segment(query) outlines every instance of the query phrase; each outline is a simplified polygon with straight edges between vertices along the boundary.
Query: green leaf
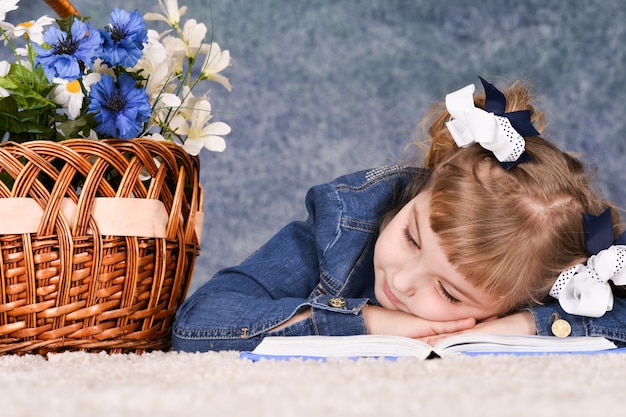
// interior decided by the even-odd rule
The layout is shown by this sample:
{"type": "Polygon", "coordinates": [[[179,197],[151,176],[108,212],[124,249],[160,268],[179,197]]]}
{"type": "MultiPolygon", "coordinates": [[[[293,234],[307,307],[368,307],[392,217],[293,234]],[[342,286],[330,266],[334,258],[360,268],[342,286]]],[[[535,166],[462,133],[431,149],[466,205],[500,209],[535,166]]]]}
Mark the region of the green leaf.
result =
{"type": "Polygon", "coordinates": [[[0,129],[4,132],[21,132],[23,129],[21,125],[21,120],[19,116],[19,109],[16,101],[13,96],[10,96],[0,99],[0,129]]]}
{"type": "Polygon", "coordinates": [[[9,78],[5,76],[6,77],[0,77],[0,87],[1,87],[7,90],[11,91],[16,88],[17,88],[17,84],[16,84],[9,78]]]}
{"type": "Polygon", "coordinates": [[[76,120],[68,120],[64,122],[57,124],[57,128],[61,131],[64,136],[68,138],[74,138],[83,136],[87,137],[90,131],[95,125],[92,115],[86,115],[76,120]]]}
{"type": "Polygon", "coordinates": [[[56,22],[59,27],[60,30],[67,33],[71,33],[71,27],[74,21],[75,17],[74,15],[70,15],[62,19],[56,19],[56,22]]]}
{"type": "Polygon", "coordinates": [[[8,133],[11,140],[20,142],[39,139],[50,140],[55,140],[58,136],[54,128],[53,119],[51,116],[52,112],[43,112],[39,109],[21,109],[15,95],[0,99],[0,132],[3,134],[8,133]]]}
{"type": "MultiPolygon", "coordinates": [[[[16,86],[10,89],[10,90],[18,95],[27,96],[26,103],[30,102],[34,100],[33,105],[39,108],[42,104],[56,106],[52,101],[43,98],[47,96],[54,87],[54,85],[48,81],[43,70],[39,67],[33,71],[21,65],[12,65],[11,69],[6,77],[12,81],[16,86]]],[[[33,107],[27,104],[25,104],[27,109],[33,107]]]]}

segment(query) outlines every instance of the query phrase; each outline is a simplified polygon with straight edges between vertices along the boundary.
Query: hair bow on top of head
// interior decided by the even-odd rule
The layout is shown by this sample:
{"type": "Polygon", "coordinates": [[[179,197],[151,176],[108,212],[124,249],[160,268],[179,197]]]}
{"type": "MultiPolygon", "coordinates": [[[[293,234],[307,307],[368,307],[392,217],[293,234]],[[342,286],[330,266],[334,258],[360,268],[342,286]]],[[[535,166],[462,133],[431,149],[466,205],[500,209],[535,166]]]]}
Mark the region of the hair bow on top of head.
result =
{"type": "Polygon", "coordinates": [[[551,296],[558,299],[562,309],[571,314],[592,317],[600,317],[613,308],[613,296],[610,281],[617,285],[626,285],[626,233],[614,240],[613,227],[610,209],[606,209],[600,216],[583,214],[583,220],[589,257],[586,264],[579,264],[564,271],[559,275],[550,292],[551,296]]]}
{"type": "Polygon", "coordinates": [[[445,96],[446,107],[452,118],[446,125],[457,145],[463,147],[477,142],[484,148],[490,150],[505,169],[509,169],[517,163],[530,159],[525,150],[525,142],[523,137],[540,135],[530,121],[530,111],[527,110],[505,113],[506,101],[504,94],[491,84],[479,76],[484,88],[486,97],[485,110],[475,107],[473,95],[476,87],[472,84],[445,96]]]}

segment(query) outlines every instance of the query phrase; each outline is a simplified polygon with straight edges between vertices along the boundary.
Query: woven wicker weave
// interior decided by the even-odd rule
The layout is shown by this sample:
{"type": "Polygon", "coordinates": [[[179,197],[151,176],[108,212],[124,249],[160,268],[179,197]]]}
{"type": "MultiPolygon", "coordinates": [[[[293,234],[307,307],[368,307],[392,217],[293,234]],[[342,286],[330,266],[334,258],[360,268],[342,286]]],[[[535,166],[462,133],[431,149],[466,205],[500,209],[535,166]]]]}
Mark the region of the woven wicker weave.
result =
{"type": "MultiPolygon", "coordinates": [[[[142,139],[97,141],[74,139],[58,143],[47,141],[33,141],[22,144],[7,142],[0,144],[0,286],[0,353],[43,353],[70,350],[132,352],[168,348],[174,314],[187,293],[199,247],[202,212],[202,191],[199,181],[199,161],[175,144],[142,139]],[[155,207],[155,212],[141,212],[147,207],[155,207]],[[11,209],[16,203],[20,210],[11,209]]],[[[62,17],[77,13],[76,9],[66,0],[45,0],[62,17]]]]}
{"type": "Polygon", "coordinates": [[[29,197],[41,206],[43,213],[38,232],[0,235],[0,353],[42,353],[64,350],[126,352],[168,348],[173,314],[186,295],[199,247],[195,229],[196,217],[202,209],[198,159],[190,157],[178,145],[138,139],[127,141],[110,140],[96,141],[76,139],[60,143],[36,141],[19,144],[9,142],[0,144],[0,199],[29,197]],[[161,200],[168,214],[164,237],[105,236],[98,233],[98,226],[91,213],[94,200],[103,197],[161,200]],[[63,197],[76,205],[75,218],[66,218],[60,208],[63,197]]]}

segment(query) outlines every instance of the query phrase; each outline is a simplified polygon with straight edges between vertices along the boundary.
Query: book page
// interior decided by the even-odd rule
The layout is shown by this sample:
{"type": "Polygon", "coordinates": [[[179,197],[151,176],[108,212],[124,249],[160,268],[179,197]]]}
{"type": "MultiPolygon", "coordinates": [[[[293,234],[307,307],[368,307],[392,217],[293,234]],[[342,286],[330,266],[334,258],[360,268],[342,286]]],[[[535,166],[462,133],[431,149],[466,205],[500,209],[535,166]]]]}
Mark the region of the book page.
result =
{"type": "Polygon", "coordinates": [[[615,349],[616,345],[605,338],[599,337],[574,337],[558,338],[553,336],[509,335],[483,334],[477,333],[466,333],[447,338],[436,344],[433,350],[442,357],[452,353],[475,352],[498,352],[521,353],[542,352],[549,353],[562,352],[589,352],[615,349]]]}
{"type": "Polygon", "coordinates": [[[241,356],[251,359],[267,358],[282,359],[294,358],[323,359],[333,357],[357,358],[362,357],[385,357],[389,358],[412,357],[423,360],[433,356],[443,357],[453,355],[477,353],[547,353],[592,352],[615,349],[616,345],[603,337],[577,337],[559,338],[551,336],[503,335],[472,333],[466,333],[448,337],[433,347],[419,340],[397,336],[373,335],[343,336],[309,336],[267,337],[251,352],[247,352],[241,356]]]}
{"type": "Polygon", "coordinates": [[[393,357],[409,356],[424,359],[432,353],[432,347],[421,341],[404,337],[379,335],[359,335],[357,336],[306,336],[284,337],[266,337],[262,342],[253,352],[255,354],[264,355],[308,357],[393,357]]]}

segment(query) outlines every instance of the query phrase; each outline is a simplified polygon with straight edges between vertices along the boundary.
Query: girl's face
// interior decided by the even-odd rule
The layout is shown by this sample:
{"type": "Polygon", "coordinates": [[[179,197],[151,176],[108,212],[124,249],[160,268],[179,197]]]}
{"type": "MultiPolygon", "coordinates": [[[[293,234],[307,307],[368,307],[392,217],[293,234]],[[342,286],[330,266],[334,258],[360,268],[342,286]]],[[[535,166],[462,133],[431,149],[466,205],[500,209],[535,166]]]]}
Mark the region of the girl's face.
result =
{"type": "Polygon", "coordinates": [[[473,317],[478,321],[493,317],[499,313],[497,299],[469,283],[449,262],[442,248],[438,237],[431,229],[429,219],[431,195],[429,191],[423,191],[402,208],[381,233],[376,243],[374,255],[375,285],[375,295],[380,305],[386,309],[403,311],[424,319],[436,321],[445,321],[473,317]]]}

